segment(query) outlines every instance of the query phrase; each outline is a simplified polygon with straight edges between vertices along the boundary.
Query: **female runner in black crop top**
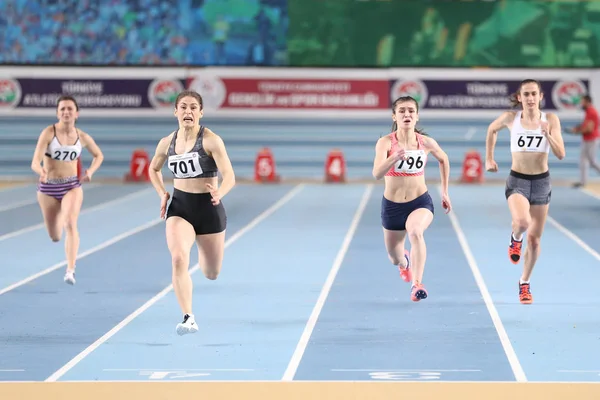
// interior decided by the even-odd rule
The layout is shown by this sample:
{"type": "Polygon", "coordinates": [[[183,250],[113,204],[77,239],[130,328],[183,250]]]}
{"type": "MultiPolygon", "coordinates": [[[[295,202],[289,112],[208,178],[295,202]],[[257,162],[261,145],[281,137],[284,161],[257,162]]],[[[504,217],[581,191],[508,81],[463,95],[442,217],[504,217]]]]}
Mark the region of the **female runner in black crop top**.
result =
{"type": "Polygon", "coordinates": [[[203,114],[203,104],[202,97],[194,91],[184,91],[178,95],[175,105],[175,114],[179,122],[179,129],[160,140],[149,169],[149,175],[152,183],[161,198],[161,218],[166,218],[166,236],[169,250],[171,254],[173,271],[172,280],[174,289],[183,314],[183,321],[177,325],[176,331],[180,335],[197,332],[198,328],[192,310],[192,281],[188,270],[191,249],[195,241],[199,252],[199,264],[206,278],[215,280],[220,272],[223,258],[227,217],[221,199],[235,186],[235,175],[223,142],[220,137],[207,128],[200,126],[199,121],[203,114]],[[161,171],[165,161],[174,177],[174,191],[168,210],[166,205],[171,196],[165,189],[161,171]],[[223,179],[219,188],[217,171],[220,171],[223,179]]]}

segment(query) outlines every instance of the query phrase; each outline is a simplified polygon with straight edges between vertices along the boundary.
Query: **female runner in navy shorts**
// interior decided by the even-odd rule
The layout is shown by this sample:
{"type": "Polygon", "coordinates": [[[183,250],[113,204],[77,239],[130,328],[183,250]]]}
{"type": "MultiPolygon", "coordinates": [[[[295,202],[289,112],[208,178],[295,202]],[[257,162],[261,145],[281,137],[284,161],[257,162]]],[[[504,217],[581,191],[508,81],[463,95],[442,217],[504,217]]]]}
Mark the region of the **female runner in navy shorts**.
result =
{"type": "Polygon", "coordinates": [[[193,287],[188,268],[191,249],[195,242],[198,248],[199,264],[206,278],[214,281],[220,272],[224,253],[224,247],[227,220],[224,206],[221,200],[235,186],[235,175],[222,139],[211,130],[199,124],[203,114],[203,98],[195,91],[183,91],[177,96],[175,104],[175,114],[179,123],[179,129],[160,140],[149,170],[151,181],[161,198],[160,218],[166,218],[166,238],[172,261],[172,278],[174,290],[183,314],[183,320],[176,327],[176,332],[180,335],[197,332],[198,328],[192,309],[192,297],[193,287]],[[165,161],[174,178],[174,189],[172,197],[165,189],[161,173],[165,161]],[[218,171],[223,178],[220,188],[218,187],[218,171]],[[167,208],[167,202],[172,200],[167,208]]]}
{"type": "Polygon", "coordinates": [[[503,112],[488,128],[486,142],[486,171],[491,172],[498,172],[498,166],[494,159],[494,150],[498,132],[506,127],[510,132],[510,146],[512,157],[512,167],[506,182],[505,195],[512,218],[512,231],[508,248],[509,260],[516,265],[521,257],[523,235],[527,231],[527,248],[524,254],[523,272],[519,281],[519,299],[522,304],[531,304],[533,300],[530,288],[530,280],[534,266],[540,254],[540,243],[548,212],[552,189],[549,170],[548,157],[550,150],[561,161],[565,156],[565,148],[559,118],[554,114],[542,112],[539,107],[543,96],[540,83],[532,78],[521,82],[517,91],[511,98],[513,106],[520,106],[519,110],[503,112]]]}
{"type": "Polygon", "coordinates": [[[423,234],[433,220],[434,207],[425,182],[424,172],[428,154],[431,153],[438,161],[440,166],[442,193],[442,206],[448,214],[452,208],[448,193],[450,167],[448,157],[435,140],[420,133],[415,127],[419,118],[417,101],[408,95],[397,99],[393,104],[393,132],[379,139],[377,143],[373,171],[373,176],[378,180],[384,177],[385,187],[381,209],[381,217],[385,244],[390,261],[399,267],[401,278],[408,283],[412,281],[411,292],[411,300],[416,301],[427,298],[428,294],[422,282],[426,257],[426,246],[423,234]],[[405,251],[404,244],[407,232],[411,246],[411,252],[405,251]]]}
{"type": "Polygon", "coordinates": [[[39,177],[37,198],[49,236],[55,243],[61,240],[63,228],[66,232],[65,247],[67,266],[64,281],[69,284],[75,284],[75,264],[80,243],[77,223],[83,199],[83,193],[77,171],[77,166],[83,147],[94,157],[90,166],[85,172],[82,181],[87,182],[91,181],[93,175],[103,162],[103,155],[100,149],[91,136],[75,127],[79,109],[76,100],[70,96],[63,96],[58,99],[57,106],[58,123],[47,127],[42,131],[38,139],[32,161],[31,168],[39,177]]]}

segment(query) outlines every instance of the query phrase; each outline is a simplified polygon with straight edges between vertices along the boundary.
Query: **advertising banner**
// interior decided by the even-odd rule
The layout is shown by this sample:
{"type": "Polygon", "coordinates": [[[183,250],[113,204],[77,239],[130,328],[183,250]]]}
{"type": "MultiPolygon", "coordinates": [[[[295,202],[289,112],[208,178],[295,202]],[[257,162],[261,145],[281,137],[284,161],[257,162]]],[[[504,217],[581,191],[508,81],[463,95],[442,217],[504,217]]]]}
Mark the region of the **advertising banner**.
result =
{"type": "MultiPolygon", "coordinates": [[[[511,95],[518,90],[521,80],[489,79],[407,79],[392,81],[390,97],[391,101],[400,96],[409,95],[417,99],[422,109],[439,110],[505,110],[511,108],[510,99],[511,95]]],[[[545,110],[554,111],[572,111],[579,110],[581,97],[589,92],[590,81],[586,80],[539,80],[542,87],[543,99],[541,107],[545,110]]]]}
{"type": "Polygon", "coordinates": [[[379,110],[389,108],[389,79],[372,80],[348,78],[344,79],[324,78],[293,77],[289,79],[270,77],[250,77],[246,78],[199,74],[189,79],[189,88],[197,91],[202,94],[206,108],[216,110],[248,109],[279,110],[291,109],[296,110],[338,110],[342,109],[365,110],[379,110]]]}
{"type": "Polygon", "coordinates": [[[158,79],[92,78],[88,79],[77,79],[46,77],[42,78],[22,78],[0,79],[0,108],[27,109],[34,109],[55,108],[59,97],[63,95],[72,95],[80,107],[86,109],[101,109],[138,110],[168,107],[172,109],[175,98],[184,87],[184,80],[158,79]]]}
{"type": "Polygon", "coordinates": [[[175,98],[184,89],[196,90],[203,98],[207,118],[296,118],[303,119],[326,118],[376,119],[389,117],[392,102],[401,95],[410,95],[418,100],[424,117],[455,119],[474,118],[492,119],[499,111],[511,109],[509,98],[517,89],[523,78],[534,77],[541,82],[544,95],[542,109],[567,117],[580,118],[582,111],[580,107],[581,96],[588,93],[595,97],[600,97],[600,73],[594,70],[574,70],[430,69],[371,69],[219,68],[212,67],[179,69],[129,68],[72,68],[0,67],[0,116],[51,116],[55,114],[56,100],[62,95],[73,95],[86,116],[128,117],[172,117],[175,98]]]}

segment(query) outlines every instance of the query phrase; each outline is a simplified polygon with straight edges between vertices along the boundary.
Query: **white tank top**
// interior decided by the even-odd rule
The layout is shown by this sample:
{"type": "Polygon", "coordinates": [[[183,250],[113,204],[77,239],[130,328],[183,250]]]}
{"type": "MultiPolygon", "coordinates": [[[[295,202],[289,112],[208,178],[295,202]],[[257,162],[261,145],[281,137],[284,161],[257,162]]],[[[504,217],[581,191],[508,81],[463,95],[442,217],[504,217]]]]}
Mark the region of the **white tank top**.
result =
{"type": "Polygon", "coordinates": [[[80,157],[82,151],[82,147],[78,133],[76,142],[72,145],[62,145],[58,140],[56,133],[56,129],[53,125],[54,132],[54,136],[47,148],[45,155],[55,160],[60,161],[73,161],[80,157]]]}
{"type": "MultiPolygon", "coordinates": [[[[541,127],[533,130],[527,129],[524,128],[521,123],[521,119],[522,111],[518,111],[513,122],[510,133],[511,152],[544,152],[549,153],[550,147],[548,140],[541,132],[541,127]]],[[[547,121],[546,113],[542,112],[541,117],[541,121],[547,121]]]]}

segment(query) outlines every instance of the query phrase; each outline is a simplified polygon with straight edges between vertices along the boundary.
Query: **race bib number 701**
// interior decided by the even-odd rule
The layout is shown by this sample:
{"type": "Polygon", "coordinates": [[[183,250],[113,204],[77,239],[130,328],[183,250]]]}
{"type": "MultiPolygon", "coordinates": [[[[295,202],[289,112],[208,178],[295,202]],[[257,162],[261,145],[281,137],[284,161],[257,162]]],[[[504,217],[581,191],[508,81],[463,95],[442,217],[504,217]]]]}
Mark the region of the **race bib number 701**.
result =
{"type": "Polygon", "coordinates": [[[198,153],[185,153],[187,154],[182,154],[170,156],[168,160],[168,166],[170,170],[173,174],[175,178],[191,178],[199,176],[203,173],[202,169],[200,165],[200,159],[198,153]]]}

